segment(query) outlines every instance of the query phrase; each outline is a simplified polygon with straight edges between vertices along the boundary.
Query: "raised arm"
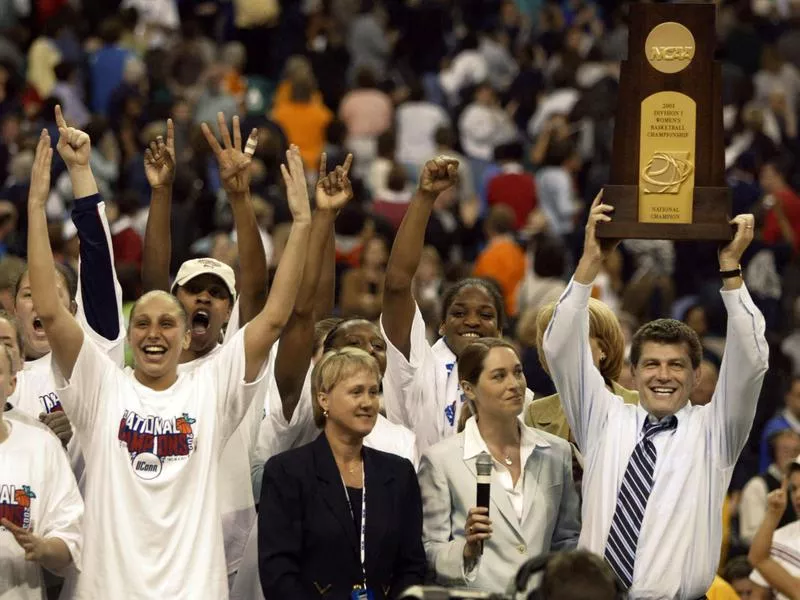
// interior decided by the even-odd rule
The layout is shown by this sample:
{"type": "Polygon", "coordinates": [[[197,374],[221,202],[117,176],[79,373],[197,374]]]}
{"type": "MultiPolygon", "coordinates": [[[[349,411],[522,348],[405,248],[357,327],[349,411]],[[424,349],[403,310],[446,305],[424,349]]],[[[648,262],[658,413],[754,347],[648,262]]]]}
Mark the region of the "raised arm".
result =
{"type": "Polygon", "coordinates": [[[323,260],[315,298],[314,310],[315,318],[319,319],[327,317],[333,314],[335,305],[336,287],[336,259],[335,236],[334,226],[332,222],[329,230],[323,254],[323,260]]]}
{"type": "Polygon", "coordinates": [[[602,376],[593,363],[589,341],[589,321],[588,304],[593,283],[605,259],[617,247],[617,242],[598,239],[596,235],[597,223],[611,220],[609,214],[614,208],[601,203],[602,191],[594,200],[585,231],[584,251],[571,281],[554,308],[553,315],[543,336],[543,348],[547,365],[559,395],[567,419],[580,450],[585,453],[593,432],[602,427],[612,395],[606,388],[602,376]]]}
{"type": "Polygon", "coordinates": [[[155,142],[151,142],[144,154],[144,165],[146,177],[151,187],[151,198],[143,245],[143,256],[141,277],[144,292],[155,290],[170,291],[171,231],[170,227],[172,190],[175,173],[175,163],[174,126],[172,120],[167,119],[167,137],[166,144],[160,135],[155,142]]]}
{"type": "Polygon", "coordinates": [[[408,359],[410,354],[410,338],[415,308],[412,292],[412,282],[420,261],[423,248],[425,231],[436,199],[440,193],[448,189],[457,182],[458,172],[458,161],[445,157],[438,157],[426,163],[421,174],[418,188],[404,216],[394,241],[386,269],[382,308],[382,313],[391,317],[382,321],[383,327],[389,341],[408,359]]]}
{"type": "MultiPolygon", "coordinates": [[[[57,283],[57,273],[50,244],[45,209],[50,186],[50,174],[52,155],[49,135],[43,129],[37,147],[31,177],[31,184],[28,202],[28,257],[31,291],[34,308],[44,327],[57,365],[65,378],[69,379],[81,348],[84,337],[81,327],[59,297],[57,283]]],[[[88,167],[90,144],[88,135],[72,128],[61,128],[58,149],[67,164],[73,164],[80,167],[88,167]]],[[[76,194],[84,193],[88,190],[83,187],[76,190],[76,194]]],[[[88,186],[88,180],[80,180],[79,184],[88,186]]]]}
{"type": "Polygon", "coordinates": [[[268,299],[263,309],[246,327],[244,340],[246,361],[245,374],[245,382],[254,381],[268,357],[272,344],[277,340],[288,321],[299,290],[308,244],[311,226],[311,218],[308,193],[303,164],[298,147],[293,145],[287,153],[287,165],[281,165],[281,169],[287,189],[288,202],[293,218],[293,222],[287,243],[281,258],[268,299]]]}
{"type": "Polygon", "coordinates": [[[753,566],[772,587],[792,600],[800,600],[800,578],[794,577],[770,556],[773,534],[779,523],[786,509],[787,503],[788,478],[784,478],[781,488],[773,491],[768,496],[768,507],[763,521],[753,540],[748,556],[749,561],[753,566]]]}
{"type": "MultiPolygon", "coordinates": [[[[77,155],[68,155],[65,160],[71,182],[75,200],[71,218],[76,227],[80,243],[79,284],[77,301],[79,309],[78,319],[102,339],[111,342],[118,342],[119,353],[114,359],[121,364],[124,358],[120,335],[123,328],[122,303],[122,293],[115,269],[110,229],[105,211],[90,164],[76,164],[77,155]]],[[[55,108],[55,121],[60,131],[68,129],[59,104],[55,108]]]]}
{"type": "Polygon", "coordinates": [[[251,160],[257,146],[258,130],[254,128],[251,132],[243,151],[240,125],[238,116],[233,117],[233,138],[232,140],[223,113],[219,111],[217,119],[224,147],[222,148],[206,123],[201,123],[201,129],[217,160],[222,184],[231,205],[237,236],[240,260],[239,279],[239,310],[240,326],[244,326],[263,309],[267,295],[268,277],[266,257],[250,195],[250,170],[251,160]]]}
{"type": "MultiPolygon", "coordinates": [[[[710,405],[713,439],[718,443],[717,452],[723,469],[735,464],[750,434],[764,376],[768,367],[768,347],[765,337],[765,319],[750,297],[741,276],[723,278],[722,298],[728,314],[725,349],[720,367],[718,382],[710,405]]],[[[733,240],[719,251],[720,271],[737,271],[741,258],[753,238],[754,219],[752,215],[743,214],[735,217],[730,224],[737,226],[733,240]]]]}
{"type": "Polygon", "coordinates": [[[306,375],[312,356],[315,318],[314,307],[322,265],[325,259],[324,253],[337,212],[343,206],[352,198],[352,189],[348,176],[353,157],[349,154],[344,164],[329,175],[326,171],[326,154],[322,154],[319,177],[316,188],[316,209],[313,215],[306,259],[301,283],[290,319],[281,336],[275,361],[275,376],[285,419],[289,422],[300,398],[306,375]]]}

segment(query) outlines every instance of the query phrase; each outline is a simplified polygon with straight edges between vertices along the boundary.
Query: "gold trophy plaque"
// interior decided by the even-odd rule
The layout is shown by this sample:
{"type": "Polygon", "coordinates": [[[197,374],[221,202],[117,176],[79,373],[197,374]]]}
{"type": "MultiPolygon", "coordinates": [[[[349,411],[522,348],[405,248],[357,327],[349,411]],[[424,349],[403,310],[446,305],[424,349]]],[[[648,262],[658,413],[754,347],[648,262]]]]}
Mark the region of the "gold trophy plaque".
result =
{"type": "Polygon", "coordinates": [[[725,240],[731,239],[730,214],[730,195],[725,184],[720,67],[713,59],[715,36],[715,9],[713,4],[640,4],[631,6],[628,59],[622,63],[610,179],[604,194],[604,202],[615,206],[614,221],[598,225],[598,236],[608,238],[685,239],[725,240]]]}

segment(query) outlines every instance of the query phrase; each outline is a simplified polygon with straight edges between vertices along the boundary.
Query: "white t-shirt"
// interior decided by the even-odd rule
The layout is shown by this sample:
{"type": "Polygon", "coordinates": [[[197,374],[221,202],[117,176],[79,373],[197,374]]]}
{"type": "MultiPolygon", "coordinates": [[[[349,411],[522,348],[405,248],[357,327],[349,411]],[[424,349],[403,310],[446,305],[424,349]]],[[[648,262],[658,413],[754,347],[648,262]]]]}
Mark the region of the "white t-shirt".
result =
{"type": "MultiPolygon", "coordinates": [[[[785,569],[791,576],[800,577],[800,519],[774,531],[772,546],[770,551],[771,557],[785,569]]],[[[762,587],[767,588],[771,587],[755,568],[751,573],[750,578],[753,582],[762,587]]],[[[776,592],[776,600],[791,600],[786,596],[776,592]]]]}
{"type": "MultiPolygon", "coordinates": [[[[264,414],[264,405],[266,397],[266,378],[264,378],[260,389],[253,392],[253,399],[244,418],[224,447],[220,464],[219,504],[221,514],[227,571],[230,575],[237,571],[242,559],[250,530],[256,522],[255,504],[250,475],[250,456],[254,449],[259,426],[264,414]]],[[[179,365],[178,373],[189,373],[204,366],[221,352],[223,345],[218,345],[205,356],[179,365]]],[[[229,342],[236,333],[229,325],[225,338],[225,344],[229,342]]],[[[238,305],[233,309],[238,315],[238,305]]],[[[270,353],[271,360],[275,353],[270,353]]],[[[267,372],[271,371],[268,363],[267,372]]]]}
{"type": "MultiPolygon", "coordinates": [[[[425,322],[416,303],[410,336],[410,351],[408,360],[391,342],[385,332],[381,315],[380,328],[387,345],[386,355],[387,366],[383,381],[384,401],[387,418],[394,423],[402,424],[416,434],[418,451],[421,455],[427,448],[456,433],[461,407],[465,400],[460,388],[456,356],[441,337],[432,347],[427,340],[425,322]]],[[[525,408],[533,399],[533,392],[526,388],[525,408]]]]}
{"type": "MultiPolygon", "coordinates": [[[[24,414],[7,419],[11,429],[9,438],[0,445],[0,516],[21,527],[33,527],[34,533],[45,538],[58,537],[66,544],[77,567],[81,566],[81,522],[84,506],[68,461],[56,436],[42,426],[28,423],[24,414]]],[[[41,600],[44,596],[41,567],[37,563],[25,560],[24,551],[6,528],[0,526],[0,600],[41,600]]]]}
{"type": "MultiPolygon", "coordinates": [[[[315,439],[321,432],[314,422],[311,392],[311,375],[313,366],[307,372],[298,403],[292,415],[291,421],[287,423],[283,414],[274,370],[270,370],[268,381],[269,412],[262,422],[257,441],[255,459],[261,467],[270,457],[280,453],[309,443],[315,439]]],[[[393,423],[379,413],[374,429],[363,440],[364,446],[401,456],[411,461],[416,470],[419,461],[414,432],[403,426],[393,423]]]]}
{"type": "Polygon", "coordinates": [[[61,400],[84,450],[87,472],[84,565],[74,598],[89,600],[104,598],[188,600],[198,598],[227,599],[228,587],[218,495],[220,458],[225,444],[245,416],[265,370],[254,383],[245,383],[244,329],[199,369],[179,374],[177,381],[166,391],[148,389],[116,366],[89,338],[85,338],[69,382],[53,366],[61,400]]]}
{"type": "Polygon", "coordinates": [[[397,156],[400,161],[418,165],[422,164],[430,157],[436,154],[435,134],[438,128],[449,124],[449,117],[443,108],[433,103],[409,101],[400,105],[396,111],[397,133],[397,156]]]}

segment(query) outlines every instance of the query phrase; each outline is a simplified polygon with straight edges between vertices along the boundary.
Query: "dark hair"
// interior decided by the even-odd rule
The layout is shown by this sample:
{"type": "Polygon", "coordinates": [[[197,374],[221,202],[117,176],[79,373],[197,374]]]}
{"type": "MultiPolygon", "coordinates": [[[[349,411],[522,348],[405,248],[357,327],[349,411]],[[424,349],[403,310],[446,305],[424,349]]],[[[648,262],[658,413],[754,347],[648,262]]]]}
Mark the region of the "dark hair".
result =
{"type": "Polygon", "coordinates": [[[696,369],[700,366],[702,359],[702,345],[695,331],[683,322],[673,319],[658,319],[645,324],[639,328],[633,336],[630,353],[630,360],[632,365],[637,366],[640,359],[643,345],[647,342],[653,342],[672,345],[685,344],[691,361],[692,368],[696,369]]]}
{"type": "Polygon", "coordinates": [[[461,50],[476,50],[479,46],[479,41],[478,37],[476,33],[470,30],[462,39],[460,45],[461,50]]]}
{"type": "Polygon", "coordinates": [[[753,568],[748,559],[747,556],[737,556],[737,557],[730,559],[723,568],[721,574],[722,578],[729,583],[733,583],[734,580],[745,579],[749,578],[753,568]]]}
{"type": "Polygon", "coordinates": [[[75,66],[73,63],[66,61],[62,61],[54,67],[54,73],[58,81],[68,81],[75,71],[75,66]]]}
{"type": "Polygon", "coordinates": [[[304,79],[300,79],[292,82],[290,95],[291,101],[299,103],[305,103],[310,102],[313,94],[314,88],[310,81],[304,79]]]}
{"type": "Polygon", "coordinates": [[[456,141],[455,134],[451,127],[447,125],[442,125],[435,131],[435,141],[438,146],[453,147],[456,141]]]}
{"type": "Polygon", "coordinates": [[[393,159],[396,151],[396,134],[391,128],[377,137],[377,155],[382,158],[393,159]]]}
{"type": "Polygon", "coordinates": [[[514,141],[508,143],[497,145],[494,150],[494,158],[495,162],[507,161],[520,162],[524,161],[524,149],[522,143],[518,141],[514,141]]]}
{"type": "Polygon", "coordinates": [[[315,355],[325,342],[329,333],[333,329],[344,320],[340,317],[329,317],[317,321],[314,326],[314,341],[313,352],[315,355]]]}
{"type": "Polygon", "coordinates": [[[355,76],[355,88],[377,88],[377,79],[371,68],[362,65],[358,70],[355,76]]]}
{"type": "MultiPolygon", "coordinates": [[[[78,283],[78,279],[73,270],[69,267],[60,263],[55,263],[55,267],[57,272],[62,278],[68,292],[70,301],[75,301],[77,293],[78,283]]],[[[27,267],[20,275],[15,284],[14,289],[14,296],[15,302],[20,289],[21,282],[25,275],[30,271],[27,267]]]]}
{"type": "Polygon", "coordinates": [[[110,17],[101,22],[99,29],[99,36],[104,43],[104,44],[109,45],[117,43],[120,39],[124,30],[124,26],[121,20],[116,17],[110,17]]]}
{"type": "Polygon", "coordinates": [[[371,321],[363,317],[357,316],[353,316],[341,319],[331,328],[325,336],[322,344],[323,352],[327,353],[328,352],[335,349],[333,346],[334,339],[343,328],[350,323],[359,321],[374,325],[371,321]]]}
{"type": "Polygon", "coordinates": [[[549,560],[545,569],[540,588],[541,597],[562,600],[611,600],[620,597],[620,591],[613,572],[602,558],[584,550],[558,553],[549,560]]]}
{"type": "Polygon", "coordinates": [[[497,316],[498,329],[502,331],[506,325],[506,312],[503,297],[498,286],[494,281],[485,278],[470,277],[459,280],[446,290],[442,298],[442,305],[441,322],[445,321],[450,307],[459,293],[464,289],[470,287],[476,287],[485,291],[490,297],[496,310],[497,316]]]}
{"type": "Polygon", "coordinates": [[[536,237],[535,242],[535,247],[533,251],[533,270],[536,275],[542,278],[557,278],[563,276],[566,266],[566,253],[564,245],[559,239],[551,235],[543,234],[536,237]]]}
{"type": "Polygon", "coordinates": [[[576,153],[576,146],[572,139],[566,138],[558,140],[552,140],[549,145],[543,162],[545,166],[561,166],[576,153]]]}
{"type": "Polygon", "coordinates": [[[515,229],[516,220],[516,216],[512,208],[505,204],[496,204],[490,208],[486,221],[486,229],[499,235],[512,233],[515,229]]]}
{"type": "Polygon", "coordinates": [[[347,136],[347,129],[345,124],[340,119],[333,119],[329,124],[326,131],[326,137],[329,144],[336,145],[341,145],[344,143],[347,136]]]}
{"type": "Polygon", "coordinates": [[[405,169],[403,167],[400,163],[394,163],[389,172],[387,178],[387,188],[391,191],[398,192],[402,192],[406,187],[407,178],[405,169]]]}
{"type": "Polygon", "coordinates": [[[492,349],[497,348],[507,348],[512,349],[519,359],[518,351],[511,343],[501,338],[481,338],[467,345],[461,353],[457,361],[459,381],[466,381],[476,386],[484,367],[484,363],[487,356],[492,349]]]}

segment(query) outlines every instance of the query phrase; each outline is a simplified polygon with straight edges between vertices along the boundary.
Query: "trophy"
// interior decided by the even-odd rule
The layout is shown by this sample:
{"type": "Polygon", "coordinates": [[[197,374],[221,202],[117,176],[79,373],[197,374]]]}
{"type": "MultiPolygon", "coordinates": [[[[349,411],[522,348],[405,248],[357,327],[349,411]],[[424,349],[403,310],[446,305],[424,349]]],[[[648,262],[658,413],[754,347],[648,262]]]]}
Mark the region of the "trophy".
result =
{"type": "Polygon", "coordinates": [[[714,4],[635,4],[630,6],[628,57],[621,66],[609,184],[604,189],[603,202],[615,207],[611,223],[598,223],[598,237],[619,239],[726,240],[732,239],[730,193],[725,183],[724,140],[720,65],[713,60],[716,37],[714,4]]]}

